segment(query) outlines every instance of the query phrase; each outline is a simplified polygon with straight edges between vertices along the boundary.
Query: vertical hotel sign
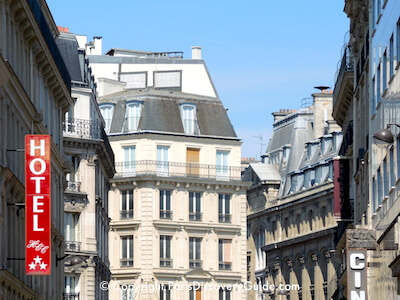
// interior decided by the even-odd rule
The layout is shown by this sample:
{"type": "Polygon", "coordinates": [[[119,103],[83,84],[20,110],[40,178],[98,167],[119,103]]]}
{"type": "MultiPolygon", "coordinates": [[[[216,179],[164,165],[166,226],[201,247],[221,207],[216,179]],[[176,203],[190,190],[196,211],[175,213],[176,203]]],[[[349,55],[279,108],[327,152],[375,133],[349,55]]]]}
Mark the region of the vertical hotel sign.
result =
{"type": "Polygon", "coordinates": [[[26,231],[25,250],[25,269],[27,275],[50,275],[51,271],[51,179],[50,142],[50,135],[25,135],[25,188],[26,192],[25,199],[25,227],[26,231]]]}

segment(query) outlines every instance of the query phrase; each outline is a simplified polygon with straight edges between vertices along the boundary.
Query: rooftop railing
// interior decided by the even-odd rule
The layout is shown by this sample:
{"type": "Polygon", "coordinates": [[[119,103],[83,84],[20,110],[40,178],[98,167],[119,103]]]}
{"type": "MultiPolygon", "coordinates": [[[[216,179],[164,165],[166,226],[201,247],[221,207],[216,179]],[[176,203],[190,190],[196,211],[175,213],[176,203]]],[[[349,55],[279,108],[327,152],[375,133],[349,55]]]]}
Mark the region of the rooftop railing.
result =
{"type": "Polygon", "coordinates": [[[209,179],[225,181],[242,181],[241,176],[242,167],[233,167],[192,163],[169,162],[148,160],[139,161],[117,162],[116,165],[116,172],[115,177],[132,177],[149,176],[172,177],[179,177],[203,179],[209,179]]]}

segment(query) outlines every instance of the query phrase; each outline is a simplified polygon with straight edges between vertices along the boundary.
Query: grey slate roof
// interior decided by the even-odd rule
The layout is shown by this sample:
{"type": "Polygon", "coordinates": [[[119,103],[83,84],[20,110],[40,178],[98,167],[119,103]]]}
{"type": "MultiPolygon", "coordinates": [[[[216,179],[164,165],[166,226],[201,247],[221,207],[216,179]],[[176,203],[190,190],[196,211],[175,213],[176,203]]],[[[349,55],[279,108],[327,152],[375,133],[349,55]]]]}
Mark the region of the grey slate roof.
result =
{"type": "Polygon", "coordinates": [[[70,33],[66,33],[62,32],[56,41],[62,56],[69,72],[71,77],[71,81],[84,82],[83,78],[81,66],[79,59],[78,43],[74,34],[70,33]]]}
{"type": "Polygon", "coordinates": [[[144,89],[142,90],[127,90],[98,98],[99,104],[106,103],[115,103],[114,112],[110,130],[110,134],[117,134],[126,133],[124,126],[126,111],[126,103],[129,101],[142,101],[143,104],[137,132],[154,132],[178,134],[185,135],[179,105],[183,103],[188,103],[195,104],[197,110],[196,115],[200,132],[199,136],[230,138],[238,139],[221,101],[217,98],[208,97],[173,91],[150,89],[144,89]]]}

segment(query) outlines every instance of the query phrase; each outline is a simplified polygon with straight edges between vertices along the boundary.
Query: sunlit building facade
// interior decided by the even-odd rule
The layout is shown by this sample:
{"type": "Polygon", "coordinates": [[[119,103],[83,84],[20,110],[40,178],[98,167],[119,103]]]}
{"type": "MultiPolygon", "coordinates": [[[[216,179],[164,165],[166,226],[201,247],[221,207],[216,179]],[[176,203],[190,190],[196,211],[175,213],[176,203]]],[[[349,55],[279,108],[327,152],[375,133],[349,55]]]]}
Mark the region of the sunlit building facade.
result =
{"type": "Polygon", "coordinates": [[[241,144],[219,99],[198,47],[194,47],[192,59],[184,59],[181,52],[160,53],[113,49],[105,55],[90,55],[89,60],[98,84],[99,105],[102,112],[110,142],[115,154],[116,172],[109,197],[110,225],[110,267],[113,279],[110,283],[110,296],[114,299],[246,299],[243,283],[246,279],[246,185],[241,178],[241,144]],[[237,293],[227,289],[228,285],[237,287],[237,293]]]}

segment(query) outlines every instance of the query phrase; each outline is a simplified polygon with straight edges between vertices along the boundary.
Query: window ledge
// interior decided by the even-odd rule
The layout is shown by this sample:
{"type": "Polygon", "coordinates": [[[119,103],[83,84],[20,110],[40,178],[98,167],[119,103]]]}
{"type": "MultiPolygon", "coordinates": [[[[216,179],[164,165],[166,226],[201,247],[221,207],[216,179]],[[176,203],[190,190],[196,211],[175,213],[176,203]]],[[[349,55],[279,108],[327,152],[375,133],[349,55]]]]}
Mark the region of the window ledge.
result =
{"type": "Polygon", "coordinates": [[[397,62],[397,63],[395,67],[396,72],[400,67],[400,60],[398,61],[397,62]]]}

